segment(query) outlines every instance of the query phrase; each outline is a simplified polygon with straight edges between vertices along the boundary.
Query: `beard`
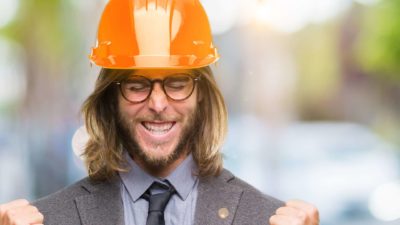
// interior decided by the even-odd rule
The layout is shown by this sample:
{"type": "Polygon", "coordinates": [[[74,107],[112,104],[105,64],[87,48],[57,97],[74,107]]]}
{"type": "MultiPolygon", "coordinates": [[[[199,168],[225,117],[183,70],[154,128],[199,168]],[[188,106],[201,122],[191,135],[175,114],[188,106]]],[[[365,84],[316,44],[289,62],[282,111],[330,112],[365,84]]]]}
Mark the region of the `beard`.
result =
{"type": "MultiPolygon", "coordinates": [[[[122,141],[123,147],[128,151],[129,155],[133,158],[137,158],[146,165],[147,168],[151,168],[153,170],[157,170],[161,169],[170,165],[185,154],[187,155],[193,150],[191,150],[196,138],[198,135],[198,129],[199,119],[198,115],[197,110],[190,114],[185,125],[183,127],[179,137],[178,138],[178,142],[173,151],[169,154],[164,156],[156,157],[152,156],[140,146],[137,136],[133,128],[135,123],[139,123],[137,122],[144,119],[142,118],[137,118],[133,119],[125,117],[119,113],[118,128],[120,136],[122,141]]],[[[160,114],[154,114],[145,118],[147,120],[151,120],[166,121],[171,120],[160,114]]]]}

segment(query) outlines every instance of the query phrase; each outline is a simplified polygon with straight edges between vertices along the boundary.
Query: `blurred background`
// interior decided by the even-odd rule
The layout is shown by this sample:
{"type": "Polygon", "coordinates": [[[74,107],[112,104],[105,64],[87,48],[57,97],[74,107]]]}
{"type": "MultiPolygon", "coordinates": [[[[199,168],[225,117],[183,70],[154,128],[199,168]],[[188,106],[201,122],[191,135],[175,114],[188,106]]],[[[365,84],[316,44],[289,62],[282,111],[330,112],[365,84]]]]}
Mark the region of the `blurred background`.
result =
{"type": "MultiPolygon", "coordinates": [[[[213,67],[229,108],[229,132],[224,149],[226,167],[264,192],[284,200],[296,198],[311,202],[319,208],[323,225],[400,225],[400,1],[396,0],[201,0],[210,17],[215,43],[223,58],[213,67]]],[[[0,0],[0,203],[23,197],[32,200],[55,191],[84,177],[86,173],[80,159],[74,155],[72,148],[72,136],[83,123],[79,111],[82,103],[92,90],[99,68],[90,64],[87,56],[95,43],[98,21],[107,0],[0,0]]]]}

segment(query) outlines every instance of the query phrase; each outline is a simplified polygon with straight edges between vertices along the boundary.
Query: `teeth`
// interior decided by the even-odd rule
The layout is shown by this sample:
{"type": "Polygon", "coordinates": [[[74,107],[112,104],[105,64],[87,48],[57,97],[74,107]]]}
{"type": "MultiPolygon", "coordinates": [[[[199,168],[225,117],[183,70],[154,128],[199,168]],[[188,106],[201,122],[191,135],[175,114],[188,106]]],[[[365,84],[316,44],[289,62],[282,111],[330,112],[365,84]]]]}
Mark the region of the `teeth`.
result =
{"type": "Polygon", "coordinates": [[[173,124],[172,122],[170,123],[164,123],[160,124],[147,122],[143,122],[144,127],[151,132],[154,133],[158,134],[162,134],[166,133],[172,128],[173,124]]]}

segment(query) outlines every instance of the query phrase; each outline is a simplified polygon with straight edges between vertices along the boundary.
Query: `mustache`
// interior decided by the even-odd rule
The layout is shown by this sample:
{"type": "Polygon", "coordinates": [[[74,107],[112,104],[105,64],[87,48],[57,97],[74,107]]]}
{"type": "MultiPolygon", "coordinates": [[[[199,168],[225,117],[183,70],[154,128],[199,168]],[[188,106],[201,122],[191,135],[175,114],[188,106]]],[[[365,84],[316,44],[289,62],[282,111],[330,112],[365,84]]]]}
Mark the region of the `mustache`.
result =
{"type": "MultiPolygon", "coordinates": [[[[125,121],[129,121],[131,123],[135,122],[150,121],[158,121],[162,122],[173,121],[179,121],[181,117],[172,115],[167,115],[163,113],[151,113],[149,114],[144,115],[133,117],[135,118],[126,118],[125,117],[125,121]]],[[[121,122],[124,121],[124,119],[121,118],[120,120],[121,122]]]]}
{"type": "Polygon", "coordinates": [[[138,121],[155,121],[153,120],[160,121],[176,121],[180,119],[176,116],[167,115],[158,113],[153,113],[155,114],[148,115],[144,115],[136,118],[135,120],[138,121]]]}

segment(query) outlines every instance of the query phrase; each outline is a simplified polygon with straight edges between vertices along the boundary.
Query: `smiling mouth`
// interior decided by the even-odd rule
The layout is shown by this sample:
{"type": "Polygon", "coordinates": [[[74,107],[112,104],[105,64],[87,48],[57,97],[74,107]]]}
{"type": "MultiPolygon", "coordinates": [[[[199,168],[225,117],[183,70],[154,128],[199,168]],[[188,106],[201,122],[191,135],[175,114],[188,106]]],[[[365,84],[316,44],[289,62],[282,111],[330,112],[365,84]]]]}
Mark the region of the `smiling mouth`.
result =
{"type": "Polygon", "coordinates": [[[153,122],[143,121],[145,122],[141,122],[141,123],[145,129],[152,133],[156,135],[160,135],[165,134],[171,130],[172,128],[176,123],[177,122],[153,122]]]}

